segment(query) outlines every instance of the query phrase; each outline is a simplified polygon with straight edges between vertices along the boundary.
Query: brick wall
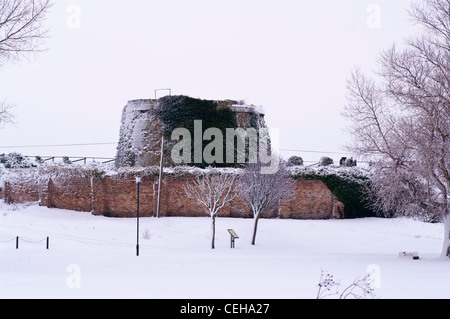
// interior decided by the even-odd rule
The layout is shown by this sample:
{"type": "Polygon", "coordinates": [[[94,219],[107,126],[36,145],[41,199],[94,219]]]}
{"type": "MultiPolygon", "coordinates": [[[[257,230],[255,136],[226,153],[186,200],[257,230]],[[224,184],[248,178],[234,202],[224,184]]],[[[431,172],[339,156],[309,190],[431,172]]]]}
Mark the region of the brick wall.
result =
{"type": "Polygon", "coordinates": [[[25,177],[19,180],[6,182],[3,186],[3,197],[6,203],[20,203],[31,202],[40,200],[40,185],[39,181],[32,178],[27,178],[25,177]]]}
{"type": "MultiPolygon", "coordinates": [[[[40,201],[41,206],[79,211],[93,212],[93,214],[114,217],[131,217],[136,216],[137,197],[137,187],[134,177],[107,176],[100,179],[85,177],[53,177],[45,181],[38,181],[32,178],[21,178],[14,181],[5,183],[3,193],[4,198],[7,203],[17,203],[33,201],[40,201]]],[[[298,179],[295,183],[295,194],[294,199],[271,212],[266,213],[264,217],[272,218],[317,219],[342,218],[344,205],[340,203],[322,181],[313,179],[298,179]]],[[[168,175],[163,178],[163,183],[160,216],[206,216],[204,209],[192,199],[187,198],[182,187],[193,180],[194,176],[176,177],[168,175]]],[[[157,209],[158,177],[144,177],[140,186],[140,216],[155,216],[157,209]]],[[[219,212],[219,216],[228,217],[253,217],[249,206],[240,199],[236,198],[219,212]]]]}

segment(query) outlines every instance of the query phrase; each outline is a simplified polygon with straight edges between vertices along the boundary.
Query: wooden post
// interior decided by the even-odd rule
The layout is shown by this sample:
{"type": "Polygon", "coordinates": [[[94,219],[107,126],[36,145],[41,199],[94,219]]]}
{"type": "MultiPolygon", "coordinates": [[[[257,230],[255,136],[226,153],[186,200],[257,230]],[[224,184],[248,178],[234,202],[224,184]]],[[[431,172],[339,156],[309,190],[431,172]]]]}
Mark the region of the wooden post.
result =
{"type": "Polygon", "coordinates": [[[17,236],[16,239],[16,249],[20,248],[19,247],[19,236],[17,236]]]}
{"type": "Polygon", "coordinates": [[[46,244],[46,248],[48,251],[49,247],[49,238],[47,235],[46,244]]]}

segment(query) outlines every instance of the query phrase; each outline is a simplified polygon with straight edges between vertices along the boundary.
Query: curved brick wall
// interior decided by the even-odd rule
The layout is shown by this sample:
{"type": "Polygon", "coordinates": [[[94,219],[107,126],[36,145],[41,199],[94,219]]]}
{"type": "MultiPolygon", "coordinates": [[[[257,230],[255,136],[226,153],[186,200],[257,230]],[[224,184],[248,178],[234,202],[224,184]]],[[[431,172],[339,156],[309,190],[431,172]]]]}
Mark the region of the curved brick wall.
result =
{"type": "MultiPolygon", "coordinates": [[[[93,212],[93,214],[114,217],[136,217],[137,188],[134,177],[107,176],[100,179],[79,177],[54,177],[45,181],[40,181],[30,178],[19,178],[12,182],[6,182],[3,191],[3,197],[7,203],[17,203],[33,201],[40,201],[41,206],[79,211],[93,212]]],[[[317,219],[342,218],[344,205],[340,203],[322,181],[313,179],[297,179],[295,185],[295,196],[293,200],[272,212],[267,212],[264,217],[273,217],[303,219],[317,219]]],[[[185,196],[183,186],[195,177],[191,176],[179,177],[165,176],[163,182],[161,208],[161,216],[207,216],[201,206],[185,196]]],[[[147,177],[142,179],[140,190],[140,216],[156,216],[157,203],[158,177],[147,177]]],[[[253,217],[250,208],[238,198],[219,211],[219,216],[234,217],[253,217]]]]}

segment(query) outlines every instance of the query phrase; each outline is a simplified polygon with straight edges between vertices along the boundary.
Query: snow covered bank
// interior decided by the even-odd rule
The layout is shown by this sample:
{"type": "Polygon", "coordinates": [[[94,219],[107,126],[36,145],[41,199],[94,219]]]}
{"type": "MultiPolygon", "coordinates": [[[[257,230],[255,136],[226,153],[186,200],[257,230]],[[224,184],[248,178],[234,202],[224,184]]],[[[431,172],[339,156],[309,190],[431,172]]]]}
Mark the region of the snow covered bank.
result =
{"type": "Polygon", "coordinates": [[[248,219],[218,218],[216,224],[216,250],[210,250],[210,218],[141,218],[140,258],[135,256],[136,234],[136,219],[114,219],[84,213],[34,206],[15,205],[11,206],[1,203],[0,208],[0,298],[255,298],[316,298],[321,269],[326,268],[344,287],[369,270],[377,269],[378,288],[374,291],[380,298],[449,298],[450,262],[439,258],[442,240],[442,225],[425,223],[404,219],[368,219],[311,221],[273,219],[260,221],[257,246],[250,246],[253,221],[248,219]],[[15,250],[15,241],[9,241],[17,236],[33,242],[50,236],[50,249],[46,251],[44,243],[21,242],[19,250],[15,250]],[[417,261],[397,257],[400,251],[418,251],[421,259],[417,261]],[[231,249],[228,228],[233,228],[239,236],[235,249],[231,249]]]}

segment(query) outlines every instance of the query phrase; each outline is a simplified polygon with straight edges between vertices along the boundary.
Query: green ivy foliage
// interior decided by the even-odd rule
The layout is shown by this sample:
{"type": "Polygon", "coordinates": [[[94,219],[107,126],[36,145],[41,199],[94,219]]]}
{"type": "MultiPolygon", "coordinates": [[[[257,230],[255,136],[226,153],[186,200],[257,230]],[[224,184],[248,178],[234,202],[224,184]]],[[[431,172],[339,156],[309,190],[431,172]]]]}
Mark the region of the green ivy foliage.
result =
{"type": "Polygon", "coordinates": [[[363,179],[358,181],[342,178],[341,176],[330,174],[332,175],[322,176],[320,178],[337,198],[341,202],[345,205],[344,212],[344,218],[349,219],[367,217],[376,217],[377,215],[375,211],[371,209],[366,197],[365,189],[369,186],[370,181],[367,179],[363,179]]]}
{"type": "Polygon", "coordinates": [[[311,170],[304,170],[293,175],[294,178],[299,178],[318,179],[324,182],[337,199],[344,204],[344,218],[349,219],[369,217],[378,217],[376,211],[372,208],[368,199],[368,191],[370,188],[370,179],[368,175],[362,173],[355,168],[334,169],[323,169],[315,171],[311,170]]]}
{"type": "MultiPolygon", "coordinates": [[[[172,132],[177,128],[186,128],[190,133],[193,140],[194,136],[194,120],[202,120],[202,135],[209,128],[218,128],[222,132],[224,139],[224,143],[223,147],[225,156],[226,142],[225,144],[226,128],[237,128],[237,122],[236,114],[228,107],[219,105],[217,101],[197,99],[186,96],[167,96],[160,99],[158,107],[155,114],[160,118],[163,124],[163,131],[166,141],[170,141],[172,132]]],[[[194,151],[193,147],[194,143],[192,142],[191,158],[193,162],[189,165],[204,168],[211,165],[205,162],[201,163],[194,163],[193,157],[194,151]]],[[[235,166],[235,163],[227,163],[223,157],[223,163],[215,163],[211,166],[224,167],[235,166]]],[[[210,141],[203,141],[203,149],[210,141]]],[[[170,143],[168,143],[169,150],[166,150],[167,153],[170,149],[170,143]]]]}
{"type": "Polygon", "coordinates": [[[164,133],[166,137],[169,137],[173,130],[177,128],[185,128],[191,131],[193,137],[194,121],[197,120],[203,120],[203,130],[214,127],[221,129],[232,128],[237,127],[237,122],[235,113],[230,108],[224,107],[219,107],[217,101],[197,99],[186,96],[167,96],[159,99],[159,105],[156,112],[158,116],[162,121],[164,125],[164,133]]]}

